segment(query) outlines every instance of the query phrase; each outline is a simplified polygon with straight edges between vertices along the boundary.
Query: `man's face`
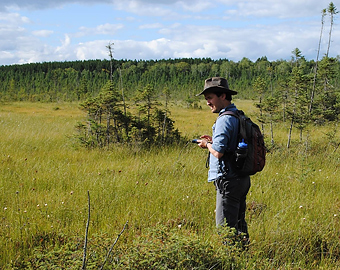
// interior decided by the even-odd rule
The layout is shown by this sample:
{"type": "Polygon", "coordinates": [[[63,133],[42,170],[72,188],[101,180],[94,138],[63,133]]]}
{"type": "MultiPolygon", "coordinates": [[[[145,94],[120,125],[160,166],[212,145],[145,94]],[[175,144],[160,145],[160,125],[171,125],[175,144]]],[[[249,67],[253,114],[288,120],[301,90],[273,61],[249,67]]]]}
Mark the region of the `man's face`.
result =
{"type": "Polygon", "coordinates": [[[225,102],[226,102],[225,98],[225,94],[222,94],[222,95],[218,97],[216,94],[207,92],[209,93],[204,94],[205,96],[206,102],[207,100],[207,104],[211,109],[212,113],[218,113],[226,106],[225,102]]]}

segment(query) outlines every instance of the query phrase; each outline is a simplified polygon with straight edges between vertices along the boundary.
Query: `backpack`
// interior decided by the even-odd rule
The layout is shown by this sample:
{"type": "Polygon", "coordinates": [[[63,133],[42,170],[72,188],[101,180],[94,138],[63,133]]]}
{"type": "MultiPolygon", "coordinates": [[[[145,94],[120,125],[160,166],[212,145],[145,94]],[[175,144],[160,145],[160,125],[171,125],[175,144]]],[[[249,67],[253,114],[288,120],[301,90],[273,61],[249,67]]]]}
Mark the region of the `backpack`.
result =
{"type": "Polygon", "coordinates": [[[244,140],[244,142],[248,144],[248,150],[242,168],[235,166],[236,162],[236,155],[235,150],[232,155],[228,155],[232,165],[235,171],[240,175],[253,175],[263,170],[265,163],[266,149],[263,136],[258,125],[255,124],[250,118],[246,116],[242,110],[238,110],[236,111],[226,111],[222,113],[219,117],[223,115],[230,115],[235,117],[239,119],[238,143],[244,140]]]}

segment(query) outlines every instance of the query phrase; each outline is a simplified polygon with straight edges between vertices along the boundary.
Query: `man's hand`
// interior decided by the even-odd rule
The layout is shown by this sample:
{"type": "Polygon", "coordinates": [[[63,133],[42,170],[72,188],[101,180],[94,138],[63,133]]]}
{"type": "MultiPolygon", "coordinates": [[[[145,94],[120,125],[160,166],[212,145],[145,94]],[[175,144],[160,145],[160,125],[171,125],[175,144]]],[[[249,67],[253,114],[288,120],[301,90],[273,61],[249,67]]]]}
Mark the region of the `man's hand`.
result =
{"type": "Polygon", "coordinates": [[[197,140],[198,146],[202,148],[207,148],[208,141],[204,139],[205,140],[197,140]]]}
{"type": "Polygon", "coordinates": [[[198,146],[202,148],[208,148],[208,149],[212,155],[219,159],[222,158],[223,154],[215,150],[210,146],[208,147],[209,144],[212,145],[212,137],[208,135],[202,135],[200,138],[203,140],[197,140],[198,146]]]}
{"type": "Polygon", "coordinates": [[[199,138],[203,139],[208,140],[206,141],[212,142],[212,137],[208,135],[203,135],[199,138]]]}
{"type": "Polygon", "coordinates": [[[207,148],[208,143],[212,143],[212,137],[208,135],[202,135],[200,138],[203,140],[199,140],[198,138],[197,142],[199,146],[199,147],[203,148],[207,148]]]}

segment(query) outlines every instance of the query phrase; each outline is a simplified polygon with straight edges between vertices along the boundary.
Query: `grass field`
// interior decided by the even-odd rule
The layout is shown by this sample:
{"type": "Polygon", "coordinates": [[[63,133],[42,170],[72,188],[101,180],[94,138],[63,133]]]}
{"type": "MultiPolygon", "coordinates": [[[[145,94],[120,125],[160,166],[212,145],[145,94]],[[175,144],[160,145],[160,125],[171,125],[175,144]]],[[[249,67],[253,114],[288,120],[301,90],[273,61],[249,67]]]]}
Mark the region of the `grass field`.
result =
{"type": "MultiPolygon", "coordinates": [[[[247,218],[251,237],[251,245],[245,252],[221,245],[221,240],[216,231],[214,218],[215,192],[213,185],[206,182],[207,172],[205,165],[207,152],[190,143],[171,147],[154,148],[146,150],[118,145],[109,150],[87,150],[77,146],[72,138],[77,121],[83,121],[85,116],[76,104],[13,103],[0,105],[0,150],[0,269],[78,269],[82,266],[83,246],[88,213],[88,191],[90,195],[91,216],[89,225],[88,258],[87,269],[98,269],[127,220],[128,224],[110,255],[104,269],[336,269],[340,267],[340,223],[339,171],[340,155],[335,146],[340,139],[337,133],[330,139],[328,133],[336,130],[337,126],[308,127],[301,143],[297,130],[293,135],[292,146],[289,150],[285,148],[288,130],[284,124],[276,124],[274,131],[276,145],[267,156],[267,163],[264,171],[252,178],[252,185],[248,198],[247,218]]],[[[202,104],[203,110],[186,109],[178,105],[172,107],[171,118],[175,121],[175,125],[188,140],[211,132],[211,127],[216,117],[202,104]]],[[[255,118],[256,112],[250,101],[236,101],[236,105],[255,118]]]]}

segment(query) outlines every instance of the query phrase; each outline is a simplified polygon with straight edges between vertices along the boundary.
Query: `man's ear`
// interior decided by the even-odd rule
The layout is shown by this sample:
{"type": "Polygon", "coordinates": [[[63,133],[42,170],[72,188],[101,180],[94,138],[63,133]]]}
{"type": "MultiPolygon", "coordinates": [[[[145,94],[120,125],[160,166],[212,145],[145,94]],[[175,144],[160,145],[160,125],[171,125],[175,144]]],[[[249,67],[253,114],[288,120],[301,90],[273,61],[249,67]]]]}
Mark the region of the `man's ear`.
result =
{"type": "Polygon", "coordinates": [[[226,99],[226,93],[222,93],[220,96],[220,98],[224,99],[222,100],[226,99]]]}

